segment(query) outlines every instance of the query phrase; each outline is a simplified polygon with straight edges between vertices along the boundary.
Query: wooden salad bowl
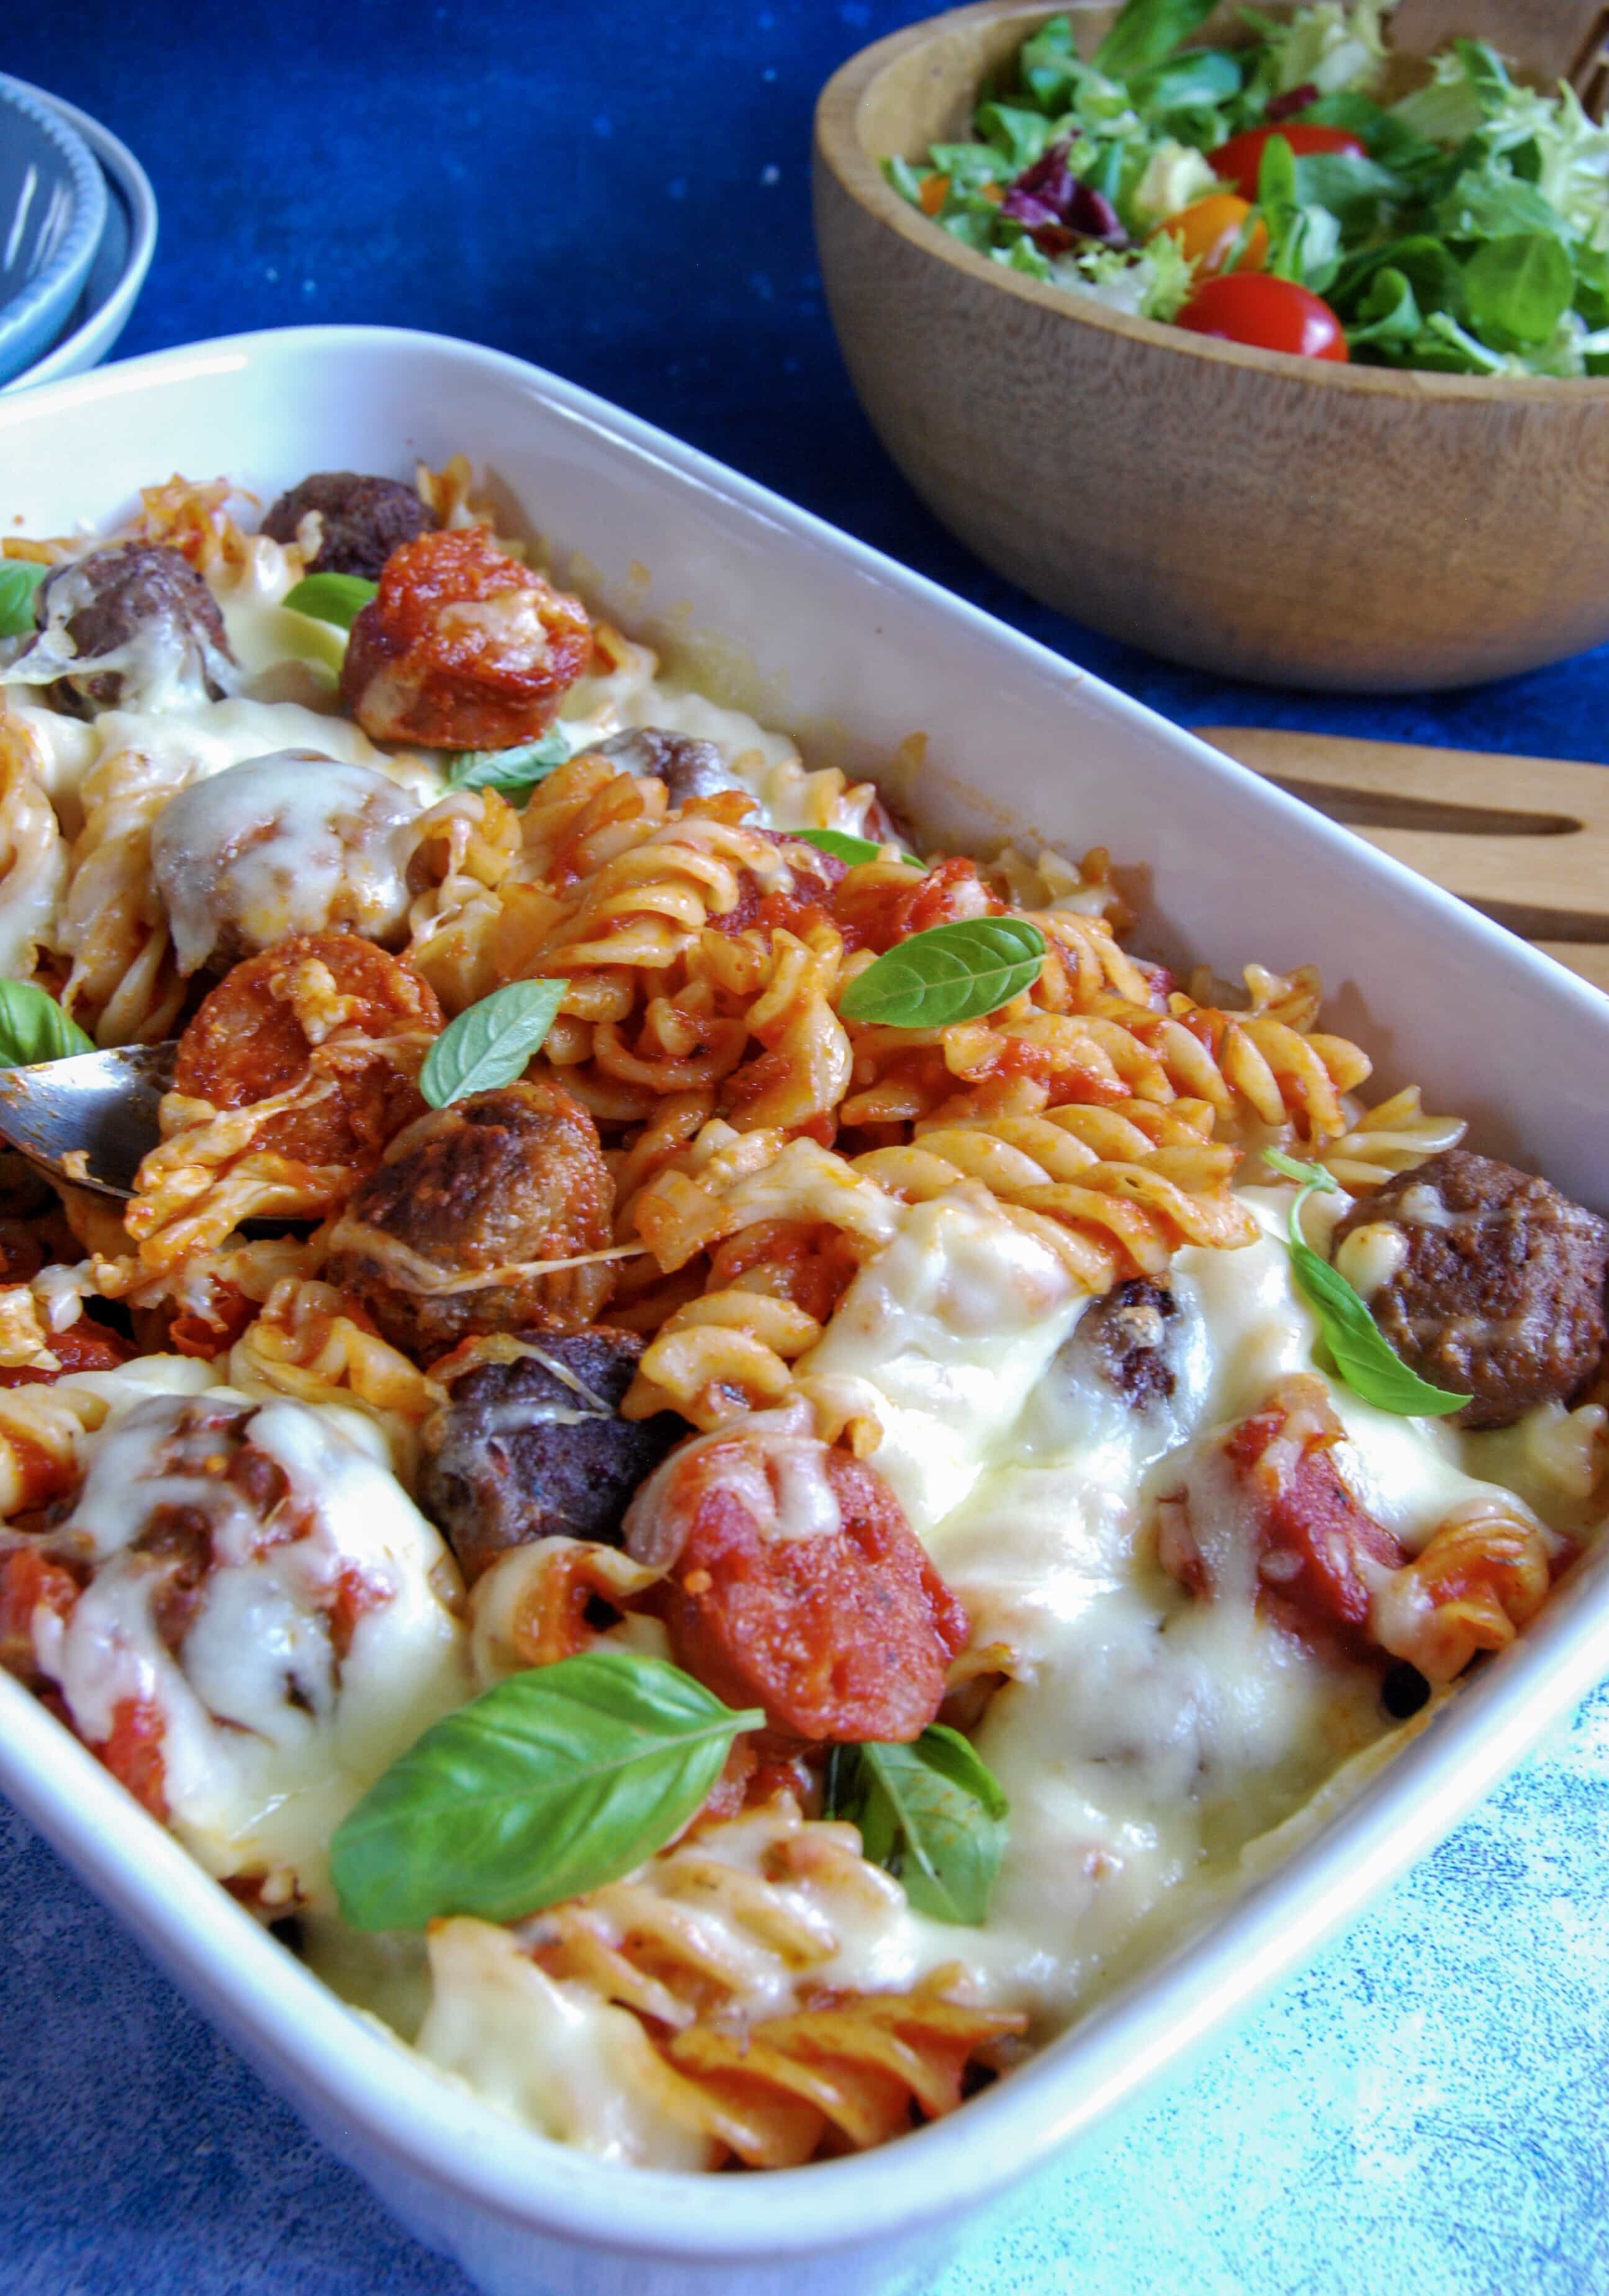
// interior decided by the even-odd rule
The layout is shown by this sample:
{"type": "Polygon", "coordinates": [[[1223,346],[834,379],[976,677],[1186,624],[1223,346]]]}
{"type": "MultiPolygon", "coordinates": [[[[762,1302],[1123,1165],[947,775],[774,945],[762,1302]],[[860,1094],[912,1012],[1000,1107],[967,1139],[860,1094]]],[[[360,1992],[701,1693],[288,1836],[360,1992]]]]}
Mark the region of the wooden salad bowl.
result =
{"type": "MultiPolygon", "coordinates": [[[[1609,378],[1471,377],[1334,364],[1249,348],[1120,314],[989,262],[911,208],[884,182],[879,162],[967,135],[978,84],[1057,7],[984,0],[886,37],[850,60],[825,86],[816,112],[815,215],[824,279],[840,343],[863,406],[895,462],[941,521],[997,570],[1073,618],[1174,660],[1222,674],[1318,689],[1373,691],[1450,686],[1527,670],[1609,638],[1609,378]]],[[[1081,50],[1091,53],[1117,11],[1073,5],[1081,50]]],[[[1203,41],[1236,37],[1229,10],[1203,29],[1203,41]]]]}

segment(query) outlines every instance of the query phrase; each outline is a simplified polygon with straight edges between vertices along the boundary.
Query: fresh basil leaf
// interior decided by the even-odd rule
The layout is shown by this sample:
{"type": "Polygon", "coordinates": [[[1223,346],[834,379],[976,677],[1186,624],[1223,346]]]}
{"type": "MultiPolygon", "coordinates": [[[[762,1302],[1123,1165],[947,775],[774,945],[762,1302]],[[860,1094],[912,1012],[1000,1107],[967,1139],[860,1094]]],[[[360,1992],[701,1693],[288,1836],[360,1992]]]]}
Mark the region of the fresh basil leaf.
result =
{"type": "Polygon", "coordinates": [[[1290,1211],[1288,1242],[1295,1282],[1316,1312],[1323,1337],[1340,1377],[1363,1399],[1396,1416],[1443,1415],[1461,1409],[1470,1399],[1427,1383],[1398,1357],[1375,1324],[1366,1303],[1346,1277],[1304,1241],[1300,1226],[1301,1211],[1309,1194],[1337,1192],[1338,1185],[1327,1169],[1271,1149],[1263,1151],[1263,1161],[1301,1185],[1290,1211]]]}
{"type": "Polygon", "coordinates": [[[1095,68],[1109,78],[1124,80],[1166,60],[1212,12],[1216,0],[1128,0],[1095,54],[1095,68]]]}
{"type": "Polygon", "coordinates": [[[1443,1415],[1462,1409],[1470,1398],[1437,1388],[1416,1374],[1396,1354],[1379,1330],[1360,1295],[1338,1270],[1302,1241],[1293,1238],[1290,1247],[1296,1282],[1316,1311],[1333,1360],[1347,1385],[1375,1407],[1400,1415],[1443,1415]]]}
{"type": "Polygon", "coordinates": [[[56,999],[35,984],[0,979],[0,1068],[32,1065],[94,1052],[96,1048],[91,1037],[65,1013],[56,999]]]}
{"type": "MultiPolygon", "coordinates": [[[[851,865],[878,859],[883,848],[874,840],[838,831],[807,829],[787,832],[795,840],[807,843],[851,865]]],[[[908,853],[902,853],[900,858],[909,865],[925,870],[927,865],[908,853]]]]}
{"type": "Polygon", "coordinates": [[[947,1726],[934,1724],[911,1743],[870,1743],[838,1750],[827,1780],[830,1813],[858,1825],[866,1857],[899,1878],[913,1907],[942,1922],[974,1926],[985,1922],[1005,1846],[1009,1802],[997,1780],[965,1738],[947,1726]]]}
{"type": "Polygon", "coordinates": [[[340,572],[316,572],[295,583],[282,603],[288,608],[349,630],[359,611],[377,595],[379,584],[365,578],[340,572]]]}
{"type": "MultiPolygon", "coordinates": [[[[1298,1183],[1306,1193],[1339,1193],[1339,1184],[1326,1167],[1298,1159],[1281,1150],[1268,1147],[1263,1151],[1262,1160],[1283,1176],[1298,1183]]],[[[1293,1215],[1301,1209],[1299,1202],[1293,1215]]]]}
{"type": "Polygon", "coordinates": [[[1491,240],[1476,250],[1465,268],[1465,282],[1471,323],[1484,340],[1506,349],[1549,341],[1572,302],[1576,289],[1573,265],[1560,240],[1551,234],[1528,233],[1491,240]]]}
{"type": "Polygon", "coordinates": [[[456,753],[447,762],[447,783],[450,787],[469,790],[493,788],[505,792],[521,808],[537,784],[576,753],[566,729],[556,725],[537,740],[499,751],[474,751],[456,753]]]}
{"type": "Polygon", "coordinates": [[[940,1028],[994,1012],[1031,986],[1038,975],[1046,947],[1043,933],[1028,921],[1011,916],[959,920],[922,931],[879,956],[847,987],[838,1007],[843,1018],[880,1025],[915,1029],[940,1028]]]}
{"type": "Polygon", "coordinates": [[[8,559],[0,561],[0,637],[12,637],[34,631],[36,594],[51,570],[47,565],[37,562],[8,559]]]}
{"type": "Polygon", "coordinates": [[[419,1930],[439,1916],[470,1914],[495,1923],[511,1921],[620,1877],[672,1839],[708,1795],[739,1732],[764,1725],[762,1711],[734,1712],[676,1666],[637,1652],[595,1650],[510,1677],[430,1727],[377,1781],[338,1827],[331,1843],[331,1866],[343,1919],[357,1930],[419,1930]]]}
{"type": "Polygon", "coordinates": [[[420,1092],[432,1107],[441,1108],[477,1092],[497,1088],[516,1081],[546,1038],[569,984],[563,978],[511,982],[459,1014],[437,1038],[423,1063],[419,1078],[420,1092]]]}

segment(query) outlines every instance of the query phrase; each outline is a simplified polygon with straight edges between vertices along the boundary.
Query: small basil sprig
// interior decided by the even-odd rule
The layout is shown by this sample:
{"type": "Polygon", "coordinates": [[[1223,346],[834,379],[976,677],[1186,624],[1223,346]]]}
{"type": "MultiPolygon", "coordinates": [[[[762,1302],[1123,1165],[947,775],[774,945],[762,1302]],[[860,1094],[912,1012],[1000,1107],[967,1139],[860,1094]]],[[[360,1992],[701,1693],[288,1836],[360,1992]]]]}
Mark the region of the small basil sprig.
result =
{"type": "Polygon", "coordinates": [[[0,560],[0,637],[10,637],[32,632],[35,627],[35,601],[37,593],[51,569],[39,562],[17,560],[0,560]]]}
{"type": "Polygon", "coordinates": [[[569,733],[556,726],[537,740],[499,751],[470,751],[455,754],[447,763],[447,786],[467,790],[491,788],[501,791],[521,810],[537,784],[575,754],[569,733]]]}
{"type": "Polygon", "coordinates": [[[765,1724],[761,1710],[734,1712],[675,1665],[636,1652],[597,1649],[508,1678],[430,1727],[377,1781],[338,1827],[331,1843],[331,1868],[343,1919],[357,1930],[418,1930],[437,1917],[464,1914],[506,1923],[620,1877],[672,1839],[709,1795],[737,1734],[765,1724]]]}
{"type": "Polygon", "coordinates": [[[1270,1149],[1263,1151],[1264,1161],[1301,1185],[1291,1209],[1289,1246],[1296,1283],[1314,1309],[1334,1365],[1346,1384],[1374,1406],[1400,1416],[1442,1415],[1462,1409],[1469,1397],[1442,1390],[1424,1381],[1398,1357],[1380,1331],[1361,1296],[1342,1273],[1308,1244],[1301,1233],[1300,1215],[1309,1194],[1336,1192],[1339,1185],[1326,1169],[1270,1149]]]}
{"type": "MultiPolygon", "coordinates": [[[[787,832],[794,840],[807,843],[852,866],[879,859],[884,848],[877,842],[859,836],[828,829],[808,829],[787,832]]],[[[916,857],[902,851],[899,857],[908,865],[925,870],[926,865],[916,857]]]]}
{"type": "Polygon", "coordinates": [[[316,572],[297,582],[282,601],[283,606],[319,620],[349,630],[361,610],[376,597],[379,586],[375,581],[358,576],[336,572],[316,572]]]}
{"type": "Polygon", "coordinates": [[[899,1878],[913,1907],[945,1923],[974,1926],[984,1922],[1004,1850],[1009,1803],[997,1781],[964,1735],[935,1723],[911,1743],[876,1742],[835,1748],[828,1764],[825,1797],[828,1814],[858,1824],[866,1857],[899,1878]]]}
{"type": "Polygon", "coordinates": [[[546,1037],[570,983],[562,978],[521,980],[510,983],[462,1013],[441,1032],[423,1062],[419,1079],[421,1094],[432,1107],[440,1108],[475,1093],[497,1088],[517,1080],[546,1037]]]}
{"type": "Polygon", "coordinates": [[[1040,929],[1029,922],[1011,915],[960,920],[929,928],[884,953],[848,985],[838,1007],[842,1017],[862,1022],[911,1029],[940,1028],[994,1012],[1030,988],[1038,976],[1047,947],[1040,929]]]}
{"type": "Polygon", "coordinates": [[[96,1048],[91,1037],[68,1015],[55,999],[34,984],[3,979],[0,982],[0,1068],[32,1065],[94,1052],[96,1048]]]}

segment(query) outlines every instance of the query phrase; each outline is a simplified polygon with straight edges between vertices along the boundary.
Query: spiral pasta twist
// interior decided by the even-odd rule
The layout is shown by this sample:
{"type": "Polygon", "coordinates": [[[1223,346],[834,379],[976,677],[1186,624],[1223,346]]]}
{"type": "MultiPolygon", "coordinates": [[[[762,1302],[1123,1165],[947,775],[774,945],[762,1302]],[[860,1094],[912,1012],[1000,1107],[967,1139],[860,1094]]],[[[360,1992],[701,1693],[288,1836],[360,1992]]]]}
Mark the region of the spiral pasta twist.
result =
{"type": "Polygon", "coordinates": [[[1435,1115],[1424,1109],[1418,1086],[1406,1088],[1356,1119],[1348,1130],[1320,1151],[1318,1158],[1342,1186],[1353,1193],[1374,1189],[1393,1176],[1410,1169],[1459,1143],[1467,1128],[1465,1119],[1435,1115]]]}
{"type": "Polygon", "coordinates": [[[35,971],[41,946],[47,943],[68,877],[68,850],[40,775],[40,754],[21,721],[0,708],[0,976],[27,980],[35,971]]]}
{"type": "Polygon", "coordinates": [[[1375,1595],[1374,1609],[1375,1630],[1383,1647],[1415,1665],[1433,1685],[1451,1682],[1478,1652],[1496,1652],[1506,1647],[1543,1606],[1553,1576],[1547,1533],[1517,1504],[1480,1500],[1464,1506],[1440,1525],[1424,1548],[1375,1595]]]}
{"type": "Polygon", "coordinates": [[[759,2023],[740,2033],[702,2024],[671,2037],[665,2052],[673,2068],[701,2092],[699,2121],[749,2167],[794,2166],[817,2155],[830,2138],[834,2149],[869,2150],[924,2120],[939,2119],[959,2106],[968,2070],[1026,2025],[1022,2015],[974,2006],[938,1977],[905,1993],[865,1995],[759,2023]]]}
{"type": "Polygon", "coordinates": [[[228,1356],[227,1383],[253,1397],[285,1396],[310,1405],[333,1404],[358,1409],[378,1424],[387,1436],[395,1472],[411,1490],[415,1480],[418,1427],[440,1400],[441,1391],[416,1365],[373,1331],[352,1318],[343,1295],[322,1281],[292,1277],[277,1283],[228,1356]]]}
{"type": "Polygon", "coordinates": [[[1028,1217],[1083,1288],[1102,1292],[1126,1275],[1159,1275],[1182,1242],[1226,1249],[1252,1242],[1258,1232],[1253,1218],[1227,1191],[1237,1152],[1197,1136],[1158,1146],[1139,1126],[1112,1111],[1063,1108],[1038,1117],[978,1119],[919,1127],[912,1146],[875,1150],[856,1160],[854,1168],[908,1201],[925,1201],[967,1182],[981,1184],[1006,1212],[1028,1217]]]}

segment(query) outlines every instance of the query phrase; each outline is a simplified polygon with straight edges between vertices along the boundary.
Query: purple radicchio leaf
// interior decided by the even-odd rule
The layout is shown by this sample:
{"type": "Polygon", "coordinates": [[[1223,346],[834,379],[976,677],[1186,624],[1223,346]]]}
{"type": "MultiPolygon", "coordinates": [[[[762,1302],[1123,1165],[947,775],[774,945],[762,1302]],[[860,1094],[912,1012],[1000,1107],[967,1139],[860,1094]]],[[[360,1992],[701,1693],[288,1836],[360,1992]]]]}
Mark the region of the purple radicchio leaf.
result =
{"type": "Polygon", "coordinates": [[[1061,140],[1012,182],[1001,203],[1000,214],[1025,226],[1044,254],[1061,253],[1081,241],[1119,249],[1129,246],[1129,239],[1112,201],[1072,174],[1067,163],[1070,143],[1061,140]]]}
{"type": "Polygon", "coordinates": [[[1273,98],[1266,105],[1264,116],[1265,124],[1270,124],[1291,118],[1319,101],[1320,92],[1316,83],[1308,82],[1273,98]]]}

